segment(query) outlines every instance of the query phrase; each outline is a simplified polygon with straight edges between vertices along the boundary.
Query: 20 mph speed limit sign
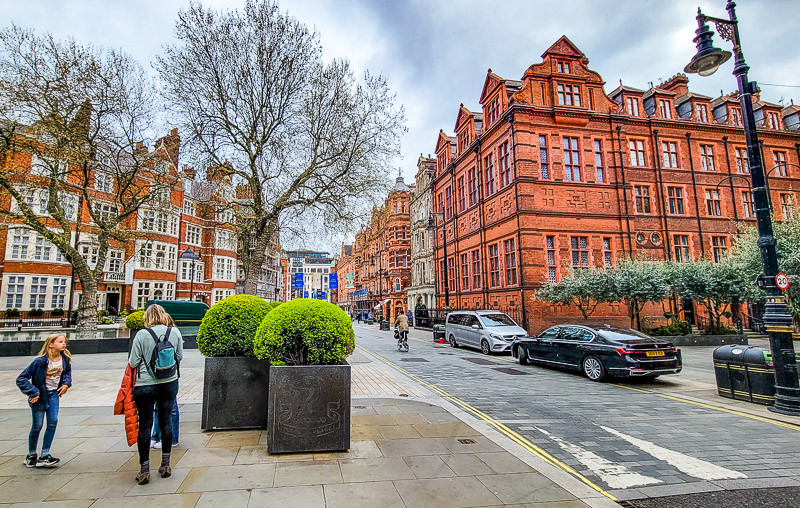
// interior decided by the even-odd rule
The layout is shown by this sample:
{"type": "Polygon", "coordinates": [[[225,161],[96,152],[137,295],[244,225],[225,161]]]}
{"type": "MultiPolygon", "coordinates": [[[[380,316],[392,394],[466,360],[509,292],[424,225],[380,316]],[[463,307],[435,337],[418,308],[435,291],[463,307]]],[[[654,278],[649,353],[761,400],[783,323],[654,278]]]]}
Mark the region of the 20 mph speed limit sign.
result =
{"type": "Polygon", "coordinates": [[[782,290],[786,290],[789,286],[789,281],[788,276],[784,273],[781,273],[777,274],[775,279],[777,287],[782,290]]]}

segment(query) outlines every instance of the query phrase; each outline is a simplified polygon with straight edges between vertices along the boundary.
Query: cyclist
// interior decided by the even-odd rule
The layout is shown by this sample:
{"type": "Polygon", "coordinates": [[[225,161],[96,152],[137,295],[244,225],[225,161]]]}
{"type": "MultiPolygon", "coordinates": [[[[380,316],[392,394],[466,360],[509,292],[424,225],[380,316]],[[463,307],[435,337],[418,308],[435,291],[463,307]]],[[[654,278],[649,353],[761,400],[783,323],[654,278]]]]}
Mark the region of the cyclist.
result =
{"type": "Polygon", "coordinates": [[[398,340],[398,349],[408,351],[408,341],[407,343],[409,329],[408,318],[403,310],[400,310],[397,315],[395,324],[395,328],[399,335],[398,340]]]}

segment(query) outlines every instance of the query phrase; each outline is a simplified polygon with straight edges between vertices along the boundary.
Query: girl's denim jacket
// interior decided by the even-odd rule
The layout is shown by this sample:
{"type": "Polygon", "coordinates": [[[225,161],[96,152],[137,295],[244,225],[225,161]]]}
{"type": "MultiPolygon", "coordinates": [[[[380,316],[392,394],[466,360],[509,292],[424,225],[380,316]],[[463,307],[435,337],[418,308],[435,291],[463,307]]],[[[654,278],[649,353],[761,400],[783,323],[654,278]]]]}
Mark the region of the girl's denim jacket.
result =
{"type": "MultiPolygon", "coordinates": [[[[41,395],[46,393],[45,383],[48,365],[48,355],[46,354],[33,360],[29,366],[20,374],[16,380],[16,384],[23,393],[30,398],[40,396],[39,400],[34,404],[29,403],[33,409],[40,411],[46,411],[49,407],[49,398],[41,395]]],[[[71,365],[70,360],[65,354],[61,354],[61,358],[63,363],[63,370],[59,381],[58,388],[65,384],[70,388],[72,383],[71,372],[71,365]]]]}

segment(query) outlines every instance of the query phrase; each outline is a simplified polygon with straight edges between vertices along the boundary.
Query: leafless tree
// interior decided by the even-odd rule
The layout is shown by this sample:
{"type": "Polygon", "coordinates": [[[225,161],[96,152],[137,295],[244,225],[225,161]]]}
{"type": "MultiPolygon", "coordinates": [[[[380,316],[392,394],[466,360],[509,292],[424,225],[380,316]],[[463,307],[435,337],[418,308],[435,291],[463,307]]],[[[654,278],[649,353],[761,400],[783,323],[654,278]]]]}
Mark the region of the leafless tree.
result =
{"type": "Polygon", "coordinates": [[[367,74],[358,80],[346,60],[323,61],[317,35],[296,19],[280,11],[276,2],[248,0],[242,11],[214,12],[195,2],[179,14],[174,32],[181,43],[166,47],[155,65],[162,79],[165,103],[180,119],[188,150],[202,165],[217,167],[229,162],[235,181],[246,189],[246,198],[237,205],[238,250],[245,272],[244,292],[254,295],[268,244],[279,231],[282,238],[322,229],[350,228],[370,210],[373,196],[388,189],[387,182],[392,161],[399,152],[399,138],[405,127],[404,113],[383,78],[367,74]]]}
{"type": "Polygon", "coordinates": [[[123,242],[134,234],[137,209],[160,197],[175,181],[169,163],[154,161],[154,153],[143,149],[142,141],[147,139],[146,130],[152,127],[154,108],[153,86],[140,66],[125,53],[82,45],[74,40],[59,41],[48,35],[41,36],[15,26],[0,31],[0,212],[7,227],[18,225],[37,234],[45,245],[52,244],[72,266],[82,288],[77,329],[82,331],[97,329],[97,291],[112,242],[123,242]],[[81,244],[89,244],[85,258],[80,249],[81,244]]]}

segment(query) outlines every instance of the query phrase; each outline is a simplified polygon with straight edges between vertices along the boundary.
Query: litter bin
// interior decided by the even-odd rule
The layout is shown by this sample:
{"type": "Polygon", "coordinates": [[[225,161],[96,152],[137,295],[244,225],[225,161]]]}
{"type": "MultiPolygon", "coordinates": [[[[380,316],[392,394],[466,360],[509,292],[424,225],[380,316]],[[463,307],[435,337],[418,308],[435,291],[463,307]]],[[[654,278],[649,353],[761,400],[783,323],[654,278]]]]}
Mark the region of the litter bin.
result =
{"type": "Polygon", "coordinates": [[[390,325],[388,320],[383,319],[380,321],[379,328],[381,330],[388,330],[390,329],[390,325]]]}
{"type": "Polygon", "coordinates": [[[761,347],[738,345],[724,345],[714,350],[713,357],[714,367],[719,396],[766,405],[773,405],[775,396],[774,382],[774,369],[770,350],[761,347]]]}
{"type": "Polygon", "coordinates": [[[438,343],[445,340],[445,325],[439,324],[433,325],[433,341],[438,343]]]}

